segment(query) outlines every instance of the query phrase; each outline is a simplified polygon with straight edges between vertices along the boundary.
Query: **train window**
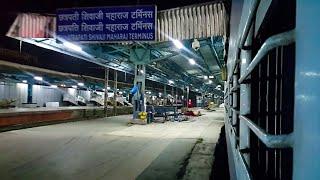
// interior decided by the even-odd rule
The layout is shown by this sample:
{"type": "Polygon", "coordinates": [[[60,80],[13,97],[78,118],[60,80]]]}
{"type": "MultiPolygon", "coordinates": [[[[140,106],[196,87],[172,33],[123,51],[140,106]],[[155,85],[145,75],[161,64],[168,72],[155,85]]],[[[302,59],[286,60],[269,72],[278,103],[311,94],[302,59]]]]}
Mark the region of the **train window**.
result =
{"type": "MultiPolygon", "coordinates": [[[[293,131],[294,90],[295,46],[296,45],[292,44],[288,46],[281,46],[270,51],[261,62],[254,70],[251,77],[251,119],[268,133],[274,135],[287,134],[293,131]]],[[[291,148],[280,149],[268,148],[251,132],[250,141],[250,168],[254,179],[292,179],[292,160],[293,154],[291,148]]],[[[260,49],[263,42],[269,37],[276,34],[291,30],[295,28],[295,3],[289,0],[283,1],[272,1],[271,5],[262,23],[253,40],[253,56],[260,49]]]]}

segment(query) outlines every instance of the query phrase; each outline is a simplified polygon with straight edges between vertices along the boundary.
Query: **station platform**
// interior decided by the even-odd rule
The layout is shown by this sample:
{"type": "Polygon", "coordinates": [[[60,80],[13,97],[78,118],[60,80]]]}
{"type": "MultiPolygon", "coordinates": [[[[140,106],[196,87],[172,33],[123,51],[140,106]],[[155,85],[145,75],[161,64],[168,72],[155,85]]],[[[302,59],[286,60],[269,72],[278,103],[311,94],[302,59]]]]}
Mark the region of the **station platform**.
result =
{"type": "MultiPolygon", "coordinates": [[[[224,124],[223,119],[223,111],[217,111],[215,112],[203,112],[203,116],[195,117],[189,121],[183,122],[178,122],[154,123],[146,125],[139,125],[127,126],[128,119],[132,116],[126,115],[102,118],[86,121],[81,121],[9,131],[0,133],[0,175],[1,179],[178,179],[176,178],[192,179],[192,175],[186,175],[190,178],[184,178],[186,173],[193,171],[183,172],[190,167],[184,167],[185,162],[200,139],[206,144],[212,147],[208,155],[209,159],[206,168],[210,171],[214,145],[218,139],[221,127],[224,124]]],[[[203,169],[201,165],[193,163],[193,167],[199,167],[203,169]]],[[[202,179],[209,174],[202,174],[202,179]]]]}
{"type": "MultiPolygon", "coordinates": [[[[105,107],[85,106],[70,106],[68,107],[46,107],[28,108],[16,108],[0,109],[0,116],[4,114],[8,114],[13,113],[18,114],[23,113],[38,112],[42,112],[59,111],[63,111],[78,110],[82,110],[84,109],[89,110],[98,109],[102,109],[105,107]]],[[[107,108],[111,108],[113,107],[109,107],[107,108]]]]}
{"type": "MultiPolygon", "coordinates": [[[[83,106],[72,106],[70,107],[48,107],[26,108],[18,108],[0,109],[0,131],[5,131],[9,130],[29,127],[48,124],[79,120],[90,119],[104,117],[105,114],[103,105],[99,107],[83,106]]],[[[117,115],[130,114],[132,111],[132,107],[118,107],[116,113],[117,115]]],[[[113,108],[111,106],[107,108],[107,116],[111,116],[114,115],[113,108]]]]}

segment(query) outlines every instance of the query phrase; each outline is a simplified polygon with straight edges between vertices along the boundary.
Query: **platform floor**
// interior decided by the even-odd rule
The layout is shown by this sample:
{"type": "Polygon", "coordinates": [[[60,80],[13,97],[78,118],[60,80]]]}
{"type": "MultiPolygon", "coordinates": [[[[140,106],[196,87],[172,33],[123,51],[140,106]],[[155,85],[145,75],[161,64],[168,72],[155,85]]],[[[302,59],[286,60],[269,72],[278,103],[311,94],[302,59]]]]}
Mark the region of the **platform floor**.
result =
{"type": "Polygon", "coordinates": [[[132,116],[119,116],[93,120],[66,123],[32,128],[12,131],[0,133],[0,179],[103,179],[176,179],[177,175],[181,168],[184,160],[187,157],[198,138],[202,138],[206,141],[214,143],[218,140],[220,129],[223,124],[223,112],[222,110],[215,112],[204,112],[205,115],[186,122],[167,122],[163,124],[136,125],[128,127],[127,125],[128,119],[132,116]]]}

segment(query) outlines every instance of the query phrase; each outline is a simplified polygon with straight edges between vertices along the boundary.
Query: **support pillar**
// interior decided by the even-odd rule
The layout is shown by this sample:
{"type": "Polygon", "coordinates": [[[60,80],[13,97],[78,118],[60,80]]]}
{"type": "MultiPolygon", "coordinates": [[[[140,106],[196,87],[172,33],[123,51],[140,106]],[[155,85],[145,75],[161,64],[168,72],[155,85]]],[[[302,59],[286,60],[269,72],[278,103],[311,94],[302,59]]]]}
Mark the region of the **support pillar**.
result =
{"type": "Polygon", "coordinates": [[[32,98],[33,88],[32,90],[33,86],[33,85],[29,83],[28,85],[27,94],[27,103],[30,104],[32,103],[32,98]]]}
{"type": "Polygon", "coordinates": [[[164,85],[164,89],[163,96],[164,102],[163,100],[163,105],[167,105],[167,98],[166,100],[167,96],[167,92],[166,87],[167,87],[165,83],[164,85]]]}
{"type": "Polygon", "coordinates": [[[175,104],[177,105],[178,92],[178,88],[176,86],[175,91],[175,98],[174,96],[175,100],[175,104]]]}
{"type": "Polygon", "coordinates": [[[105,71],[104,86],[105,90],[104,99],[104,111],[106,118],[107,116],[107,110],[108,94],[108,90],[109,74],[109,68],[105,67],[105,71]]]}
{"type": "Polygon", "coordinates": [[[141,112],[145,112],[146,110],[146,100],[144,94],[145,96],[145,88],[146,68],[146,63],[147,65],[149,61],[150,63],[150,49],[139,48],[137,47],[133,47],[130,51],[130,61],[134,63],[135,65],[135,71],[134,86],[138,89],[136,93],[134,94],[132,99],[133,109],[133,119],[139,118],[138,117],[138,113],[141,112]]]}
{"type": "Polygon", "coordinates": [[[117,72],[118,71],[114,70],[114,98],[113,111],[113,115],[116,116],[117,114],[117,72]]]}
{"type": "Polygon", "coordinates": [[[183,90],[182,95],[183,96],[182,99],[183,107],[186,107],[185,94],[185,86],[183,86],[183,90]]]}
{"type": "Polygon", "coordinates": [[[189,89],[190,91],[189,86],[187,86],[187,89],[186,94],[187,92],[186,97],[186,107],[188,107],[189,99],[189,89]]]}

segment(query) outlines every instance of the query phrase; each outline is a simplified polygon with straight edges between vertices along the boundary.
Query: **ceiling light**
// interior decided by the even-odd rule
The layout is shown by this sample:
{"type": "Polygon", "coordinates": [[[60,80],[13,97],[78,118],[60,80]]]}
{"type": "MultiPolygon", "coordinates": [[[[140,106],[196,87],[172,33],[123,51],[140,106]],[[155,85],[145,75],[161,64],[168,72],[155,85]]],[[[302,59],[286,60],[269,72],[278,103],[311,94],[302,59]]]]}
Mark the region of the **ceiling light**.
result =
{"type": "Polygon", "coordinates": [[[43,79],[43,78],[39,76],[35,76],[34,79],[40,81],[44,80],[43,79]]]}
{"type": "Polygon", "coordinates": [[[213,79],[215,77],[212,75],[208,77],[211,79],[213,79]]]}
{"type": "Polygon", "coordinates": [[[182,49],[183,48],[183,44],[179,41],[175,39],[171,41],[173,42],[173,43],[178,49],[182,49]]]}
{"type": "Polygon", "coordinates": [[[192,65],[196,64],[195,60],[190,58],[189,61],[190,64],[192,65]]]}
{"type": "Polygon", "coordinates": [[[84,83],[78,83],[78,86],[84,86],[84,83]]]}
{"type": "Polygon", "coordinates": [[[26,83],[27,83],[27,80],[24,80],[21,82],[26,83]]]}
{"type": "Polygon", "coordinates": [[[81,47],[74,44],[66,41],[66,42],[63,43],[64,46],[68,48],[79,52],[83,50],[82,49],[81,47]]]}
{"type": "Polygon", "coordinates": [[[66,85],[65,84],[61,84],[61,87],[66,87],[66,85]]]}
{"type": "Polygon", "coordinates": [[[208,76],[205,76],[203,77],[205,81],[206,80],[208,79],[208,76]]]}
{"type": "Polygon", "coordinates": [[[168,80],[169,84],[174,84],[174,81],[170,80],[169,81],[168,80]]]}
{"type": "Polygon", "coordinates": [[[195,91],[199,91],[199,89],[195,89],[195,91]]]}
{"type": "Polygon", "coordinates": [[[145,72],[142,70],[139,71],[143,74],[145,72]]]}

